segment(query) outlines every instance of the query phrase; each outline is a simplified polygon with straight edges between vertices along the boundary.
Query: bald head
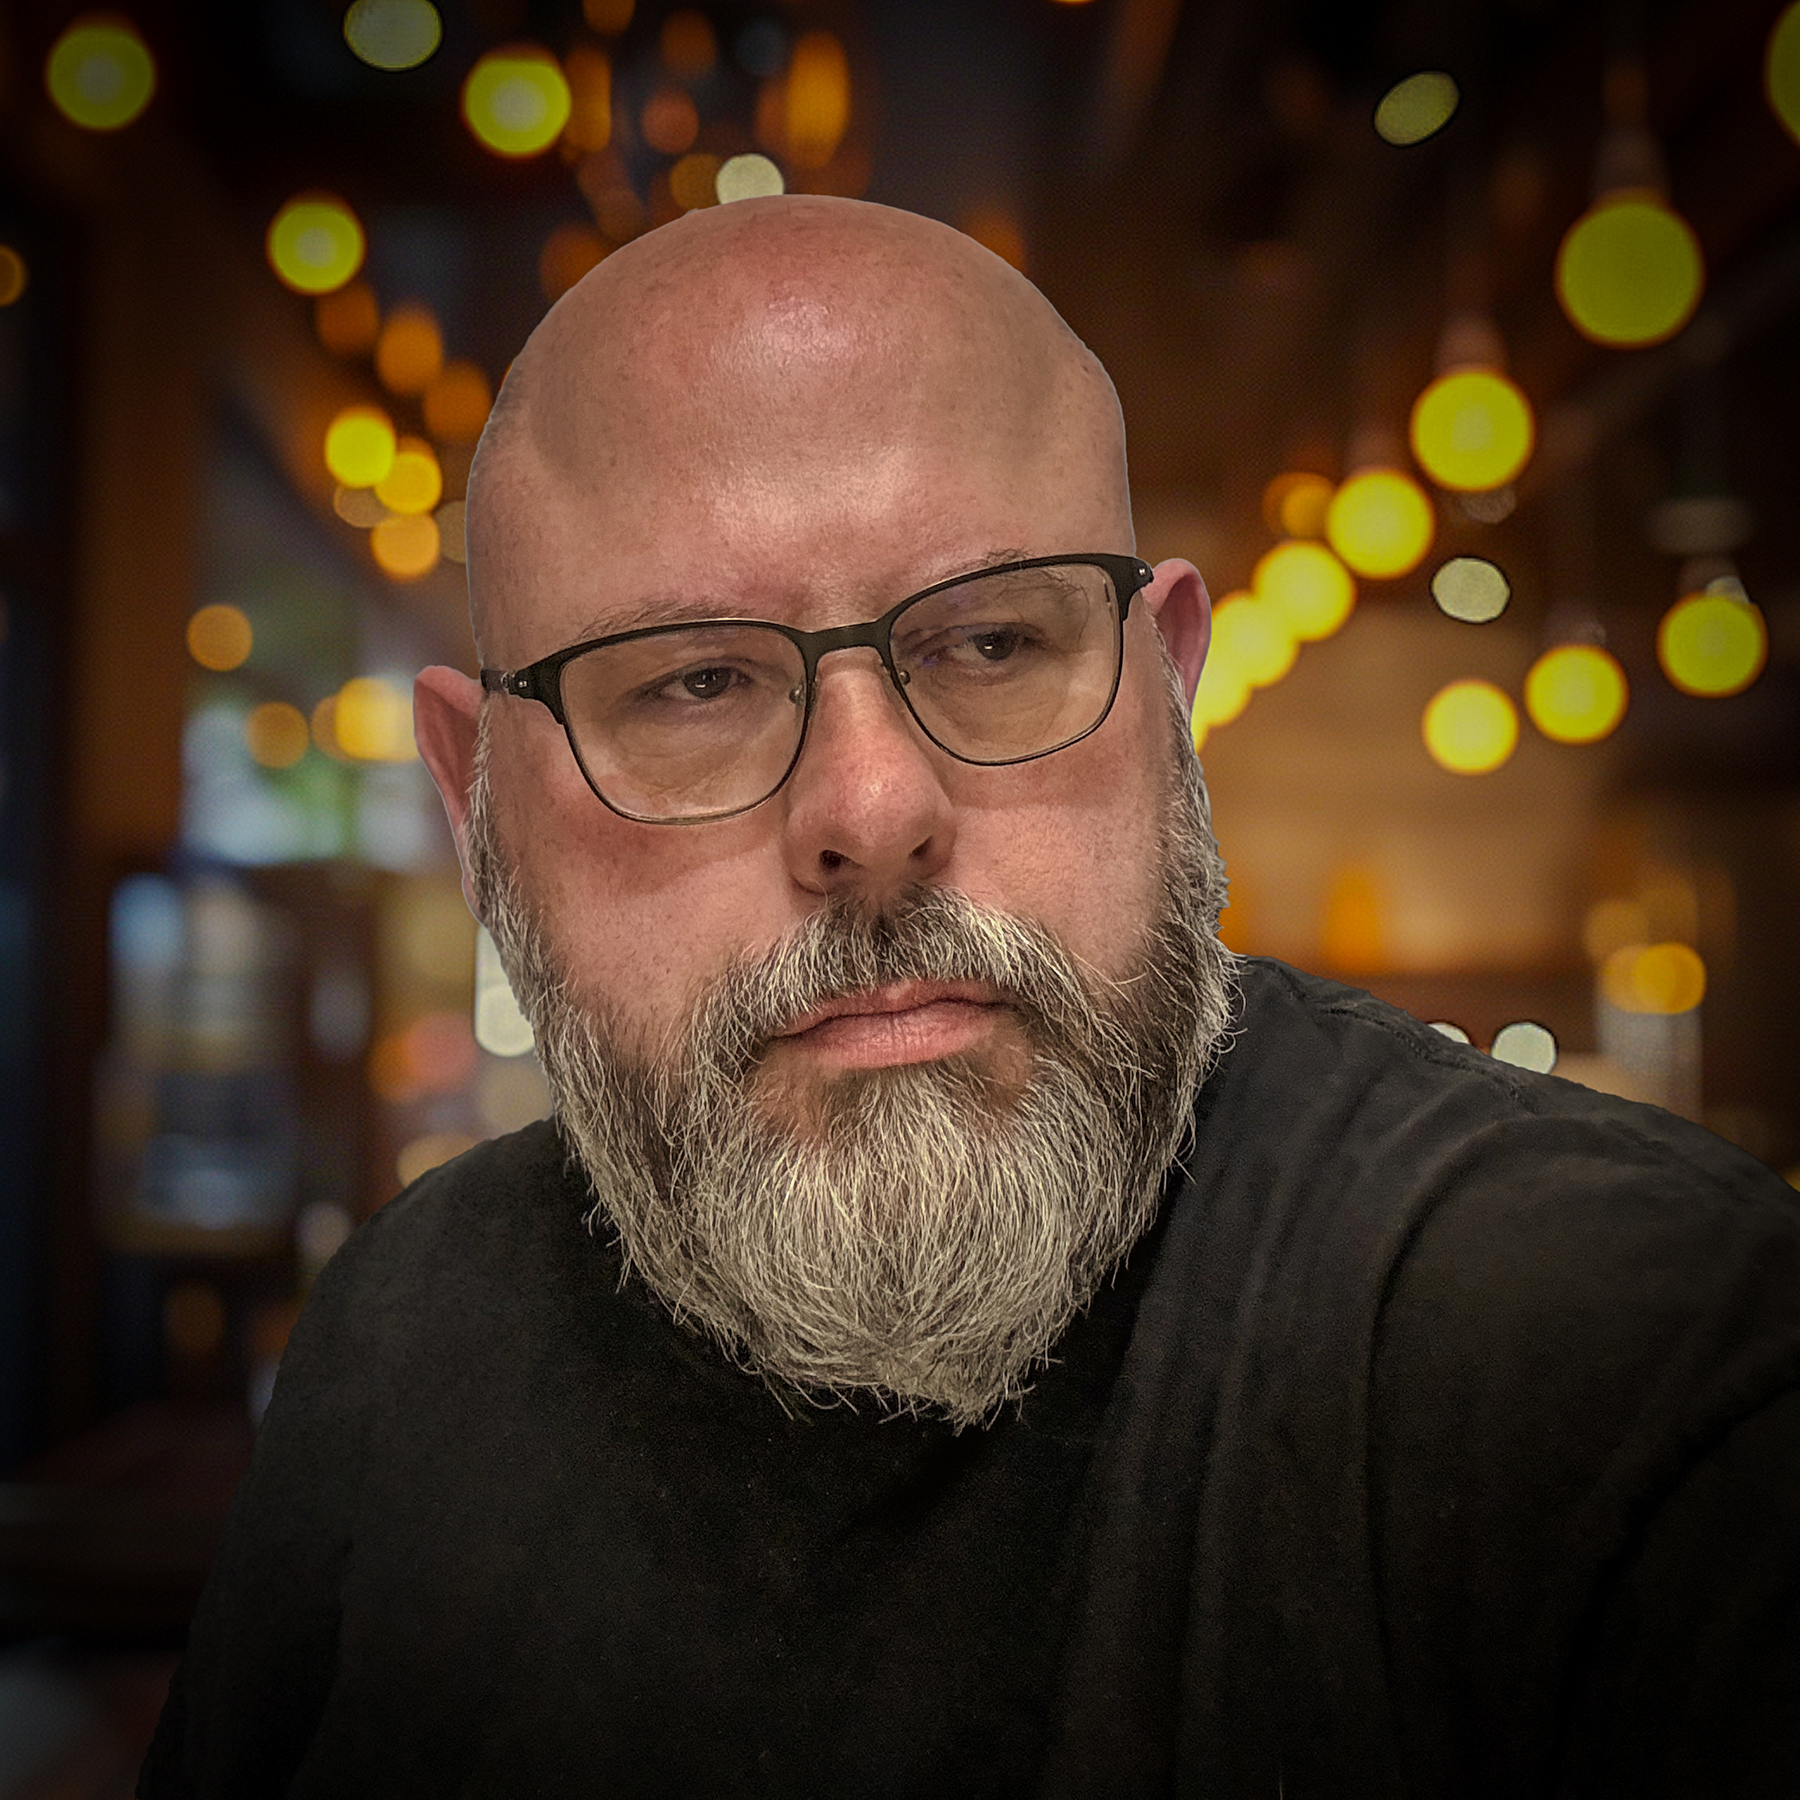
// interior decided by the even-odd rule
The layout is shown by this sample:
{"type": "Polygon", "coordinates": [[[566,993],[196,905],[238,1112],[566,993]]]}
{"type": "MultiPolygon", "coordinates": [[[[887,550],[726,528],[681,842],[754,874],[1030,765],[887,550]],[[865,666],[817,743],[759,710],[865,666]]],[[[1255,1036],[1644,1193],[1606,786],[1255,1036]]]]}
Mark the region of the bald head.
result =
{"type": "Polygon", "coordinates": [[[815,507],[800,521],[793,500],[828,488],[850,521],[932,468],[956,481],[990,483],[1002,513],[1009,493],[1079,490],[1108,545],[1131,545],[1122,422],[1107,374],[1030,282],[961,233],[914,214],[837,198],[782,196],[697,211],[615,252],[553,307],[513,366],[483,438],[470,485],[470,575],[476,637],[486,660],[519,658],[514,572],[532,557],[548,509],[576,513],[618,535],[680,530],[699,517],[725,535],[825,529],[829,515],[815,507]]]}

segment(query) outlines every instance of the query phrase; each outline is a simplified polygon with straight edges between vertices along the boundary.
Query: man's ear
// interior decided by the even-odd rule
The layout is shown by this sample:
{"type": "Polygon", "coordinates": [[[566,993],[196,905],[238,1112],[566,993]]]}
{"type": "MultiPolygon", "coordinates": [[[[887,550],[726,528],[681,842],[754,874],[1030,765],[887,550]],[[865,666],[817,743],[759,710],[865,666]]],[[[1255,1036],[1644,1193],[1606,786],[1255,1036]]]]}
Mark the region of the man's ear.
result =
{"type": "Polygon", "coordinates": [[[1182,677],[1187,707],[1191,713],[1198,684],[1210,644],[1211,602],[1203,579],[1192,564],[1180,559],[1170,559],[1156,565],[1154,582],[1144,591],[1150,610],[1182,677]]]}
{"type": "Polygon", "coordinates": [[[470,789],[473,781],[478,718],[484,694],[479,681],[445,666],[425,668],[415,679],[413,716],[415,736],[420,753],[440,793],[455,841],[462,872],[462,887],[470,911],[486,925],[471,880],[467,841],[470,789]]]}

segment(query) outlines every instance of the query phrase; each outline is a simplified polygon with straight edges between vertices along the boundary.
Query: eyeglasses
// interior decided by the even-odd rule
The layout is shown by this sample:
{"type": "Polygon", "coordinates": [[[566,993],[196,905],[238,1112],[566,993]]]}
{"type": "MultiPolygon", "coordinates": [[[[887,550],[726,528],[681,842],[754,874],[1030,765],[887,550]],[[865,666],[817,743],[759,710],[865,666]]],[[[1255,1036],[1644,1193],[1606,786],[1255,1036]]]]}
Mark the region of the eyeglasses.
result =
{"type": "Polygon", "coordinates": [[[642,824],[696,824],[738,815],[773,797],[799,762],[814,707],[819,662],[830,651],[873,647],[915,721],[931,741],[959,761],[979,766],[1007,766],[1052,754],[1093,733],[1109,714],[1120,682],[1124,625],[1133,596],[1153,580],[1153,569],[1133,556],[1086,554],[1015,562],[951,578],[903,600],[876,621],[810,632],[770,622],[729,619],[634,630],[569,646],[517,671],[481,670],[483,689],[543,703],[561,725],[589,787],[611,811],[642,824]]]}

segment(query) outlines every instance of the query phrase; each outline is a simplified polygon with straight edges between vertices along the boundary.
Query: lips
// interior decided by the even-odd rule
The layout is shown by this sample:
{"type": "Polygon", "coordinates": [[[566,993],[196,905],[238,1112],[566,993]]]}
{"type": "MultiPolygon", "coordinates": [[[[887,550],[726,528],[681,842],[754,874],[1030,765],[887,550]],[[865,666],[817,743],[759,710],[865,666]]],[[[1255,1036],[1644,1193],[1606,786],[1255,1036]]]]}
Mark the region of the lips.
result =
{"type": "Polygon", "coordinates": [[[797,1036],[830,1019],[847,1016],[894,1013],[945,1000],[991,1005],[1000,1004],[999,998],[989,985],[975,982],[913,982],[897,984],[828,1002],[808,1013],[778,1035],[782,1037],[797,1036]]]}

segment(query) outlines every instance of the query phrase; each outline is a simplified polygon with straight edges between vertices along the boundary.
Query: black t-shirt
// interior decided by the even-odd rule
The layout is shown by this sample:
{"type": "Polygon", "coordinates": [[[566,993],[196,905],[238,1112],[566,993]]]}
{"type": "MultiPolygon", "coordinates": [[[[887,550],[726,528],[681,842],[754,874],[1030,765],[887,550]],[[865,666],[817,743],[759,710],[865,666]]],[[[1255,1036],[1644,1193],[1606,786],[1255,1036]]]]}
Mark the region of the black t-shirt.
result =
{"type": "Polygon", "coordinates": [[[321,1277],[294,1335],[138,1792],[178,1796],[1108,1796],[1782,1796],[1800,1794],[1800,1196],[1724,1142],[1666,1114],[1498,1064],[1354,990],[1250,959],[1237,1038],[1206,1085],[1154,1229],[1067,1337],[1021,1407],[964,1433],[863,1408],[783,1410],[763,1383],[669,1320],[582,1222],[592,1200],[549,1124],[483,1146],[423,1179],[356,1233],[321,1277]]]}

